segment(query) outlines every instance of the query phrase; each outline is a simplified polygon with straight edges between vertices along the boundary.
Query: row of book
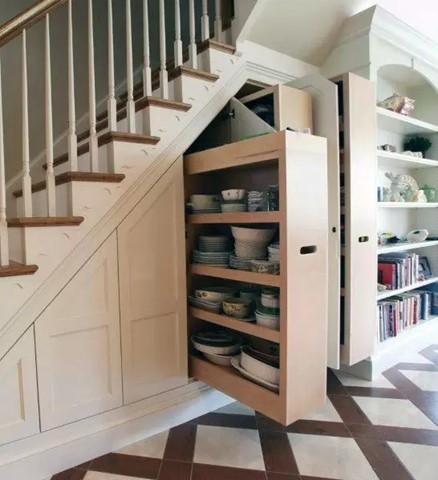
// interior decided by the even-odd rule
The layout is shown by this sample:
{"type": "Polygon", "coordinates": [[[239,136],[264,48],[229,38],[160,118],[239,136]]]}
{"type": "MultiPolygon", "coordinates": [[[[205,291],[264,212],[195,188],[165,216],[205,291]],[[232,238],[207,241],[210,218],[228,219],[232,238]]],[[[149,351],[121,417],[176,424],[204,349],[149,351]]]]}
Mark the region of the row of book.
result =
{"type": "Polygon", "coordinates": [[[395,337],[401,332],[410,327],[417,324],[421,321],[429,319],[431,315],[438,315],[438,292],[422,290],[417,290],[412,292],[399,295],[378,302],[378,340],[383,341],[390,337],[395,337]]]}
{"type": "Polygon", "coordinates": [[[407,253],[404,252],[400,253],[383,254],[379,256],[378,269],[378,282],[383,285],[392,290],[406,287],[416,283],[420,279],[419,268],[419,255],[414,253],[407,253]]]}

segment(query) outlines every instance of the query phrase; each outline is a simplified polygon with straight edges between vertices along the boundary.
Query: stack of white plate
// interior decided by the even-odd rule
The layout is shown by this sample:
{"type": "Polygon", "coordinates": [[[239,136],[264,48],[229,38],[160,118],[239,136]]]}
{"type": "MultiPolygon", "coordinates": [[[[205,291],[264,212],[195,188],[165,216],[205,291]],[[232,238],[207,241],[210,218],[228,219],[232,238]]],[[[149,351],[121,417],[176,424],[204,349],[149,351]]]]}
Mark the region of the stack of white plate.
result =
{"type": "Polygon", "coordinates": [[[273,243],[268,246],[269,258],[267,258],[271,261],[279,262],[280,260],[280,246],[278,242],[277,243],[273,243]]]}
{"type": "Polygon", "coordinates": [[[191,338],[193,346],[196,350],[202,352],[205,357],[213,363],[224,366],[230,366],[232,358],[239,352],[242,341],[241,337],[231,333],[219,331],[213,331],[211,332],[202,332],[192,336],[191,338]]]}
{"type": "Polygon", "coordinates": [[[218,266],[227,267],[229,263],[229,258],[232,252],[231,251],[227,252],[204,252],[197,250],[193,250],[193,259],[194,263],[205,264],[213,266],[218,266]]]}
{"type": "Polygon", "coordinates": [[[221,205],[221,209],[222,213],[231,213],[246,212],[247,208],[246,204],[242,203],[224,203],[222,204],[221,205]]]}
{"type": "Polygon", "coordinates": [[[255,311],[256,323],[262,326],[275,330],[280,330],[280,317],[279,310],[272,308],[272,309],[264,307],[260,305],[255,311]],[[276,313],[270,313],[274,311],[276,313]]]}
{"type": "Polygon", "coordinates": [[[230,238],[226,236],[205,236],[199,236],[199,251],[204,252],[229,252],[232,248],[232,242],[230,238]]]}
{"type": "Polygon", "coordinates": [[[196,195],[191,195],[189,205],[192,209],[192,213],[196,214],[207,213],[221,213],[220,202],[220,195],[196,195]]]}
{"type": "Polygon", "coordinates": [[[209,301],[195,297],[191,296],[188,297],[190,305],[200,309],[205,310],[216,313],[220,313],[222,309],[222,301],[209,301]]]}
{"type": "Polygon", "coordinates": [[[275,233],[275,229],[269,229],[253,228],[232,226],[232,233],[235,240],[235,252],[236,256],[242,259],[265,259],[267,255],[267,245],[272,239],[275,233]]]}

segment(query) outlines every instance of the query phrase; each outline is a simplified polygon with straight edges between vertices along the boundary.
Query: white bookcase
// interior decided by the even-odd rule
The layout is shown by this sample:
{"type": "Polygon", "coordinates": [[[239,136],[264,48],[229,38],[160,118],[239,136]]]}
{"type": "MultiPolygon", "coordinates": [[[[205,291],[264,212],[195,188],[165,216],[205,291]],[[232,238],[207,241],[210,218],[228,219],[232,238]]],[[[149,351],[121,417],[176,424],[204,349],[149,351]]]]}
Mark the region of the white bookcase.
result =
{"type": "MultiPolygon", "coordinates": [[[[438,98],[435,91],[420,74],[411,69],[399,67],[387,66],[379,70],[377,82],[377,101],[382,100],[395,92],[415,99],[415,109],[411,116],[401,115],[376,106],[377,126],[377,145],[389,144],[396,147],[397,153],[378,150],[377,155],[377,186],[390,187],[391,181],[385,177],[385,172],[410,175],[416,180],[420,189],[425,185],[435,188],[438,195],[438,114],[436,109],[438,98]],[[418,158],[403,154],[405,139],[416,135],[430,138],[433,147],[427,152],[427,158],[418,158]]],[[[404,203],[377,202],[377,233],[389,232],[403,239],[409,231],[416,229],[427,229],[431,238],[438,238],[438,201],[427,203],[408,202],[404,203]]],[[[404,252],[415,253],[428,258],[434,276],[404,288],[377,293],[377,300],[387,300],[394,296],[438,283],[438,240],[404,244],[388,244],[378,248],[378,257],[383,254],[404,252]]],[[[399,343],[406,342],[409,336],[416,335],[420,326],[427,321],[421,322],[405,330],[396,336],[380,342],[376,334],[375,354],[380,354],[395,347],[399,343]]],[[[438,322],[438,317],[431,316],[427,322],[438,322]]]]}

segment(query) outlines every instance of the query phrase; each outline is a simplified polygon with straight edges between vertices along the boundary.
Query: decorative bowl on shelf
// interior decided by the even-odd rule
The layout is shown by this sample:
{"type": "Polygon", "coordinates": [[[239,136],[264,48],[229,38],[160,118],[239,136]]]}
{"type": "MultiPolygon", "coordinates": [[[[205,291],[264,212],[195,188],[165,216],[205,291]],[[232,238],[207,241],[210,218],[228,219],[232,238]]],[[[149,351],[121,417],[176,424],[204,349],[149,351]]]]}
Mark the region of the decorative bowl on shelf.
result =
{"type": "Polygon", "coordinates": [[[250,265],[251,263],[251,271],[257,273],[264,273],[278,275],[280,271],[280,266],[279,262],[266,260],[251,260],[250,265]]]}
{"type": "Polygon", "coordinates": [[[192,343],[195,349],[201,352],[215,355],[230,355],[235,354],[239,351],[242,341],[240,336],[226,332],[202,332],[191,337],[192,343]]]}
{"type": "Polygon", "coordinates": [[[232,355],[225,355],[215,354],[204,352],[203,351],[203,355],[210,361],[215,364],[222,366],[231,366],[231,363],[232,359],[236,356],[232,355]]]}
{"type": "Polygon", "coordinates": [[[230,190],[225,190],[221,192],[222,196],[224,200],[240,200],[244,199],[247,193],[247,191],[243,189],[228,189],[230,190]]]}
{"type": "Polygon", "coordinates": [[[254,228],[233,226],[231,228],[233,236],[236,240],[253,244],[266,245],[271,241],[275,234],[276,229],[264,228],[254,228]]]}
{"type": "Polygon", "coordinates": [[[414,106],[415,100],[408,97],[403,96],[395,93],[393,95],[377,103],[377,105],[388,110],[405,115],[410,114],[414,110],[414,106]]]}
{"type": "Polygon", "coordinates": [[[224,298],[231,297],[235,294],[235,290],[231,288],[227,287],[223,287],[219,286],[220,287],[207,287],[199,289],[194,289],[194,295],[196,298],[204,300],[210,302],[223,302],[224,298]]]}
{"type": "Polygon", "coordinates": [[[251,314],[252,306],[252,301],[240,298],[232,298],[230,297],[223,300],[222,305],[224,313],[229,316],[237,318],[243,318],[247,317],[251,314]]]}

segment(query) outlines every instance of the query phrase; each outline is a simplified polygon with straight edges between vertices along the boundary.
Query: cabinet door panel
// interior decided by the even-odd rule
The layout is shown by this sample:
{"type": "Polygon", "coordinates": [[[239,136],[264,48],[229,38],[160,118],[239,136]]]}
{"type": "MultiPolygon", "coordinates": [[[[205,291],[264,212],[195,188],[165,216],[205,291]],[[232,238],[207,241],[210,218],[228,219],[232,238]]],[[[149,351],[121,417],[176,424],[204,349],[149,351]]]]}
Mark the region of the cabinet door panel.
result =
{"type": "Polygon", "coordinates": [[[184,233],[184,206],[182,160],[180,159],[144,198],[118,228],[119,245],[122,345],[123,379],[125,404],[158,394],[183,385],[187,383],[186,296],[184,233]]]}
{"type": "Polygon", "coordinates": [[[349,73],[343,80],[345,140],[344,168],[345,172],[345,283],[344,342],[341,359],[343,364],[352,365],[373,354],[375,340],[376,314],[377,245],[375,200],[376,194],[376,109],[375,86],[371,81],[349,73]]]}
{"type": "Polygon", "coordinates": [[[327,355],[327,365],[331,368],[339,369],[340,351],[340,310],[339,306],[340,286],[340,212],[339,189],[340,185],[339,178],[339,142],[338,113],[338,94],[336,85],[318,74],[303,77],[286,84],[305,91],[311,95],[312,99],[314,134],[327,138],[328,154],[327,176],[328,184],[328,210],[329,232],[328,240],[329,288],[327,355]]]}
{"type": "Polygon", "coordinates": [[[34,331],[32,326],[0,361],[0,445],[39,433],[39,423],[37,389],[35,359],[34,331]]]}
{"type": "Polygon", "coordinates": [[[117,242],[114,232],[64,289],[36,322],[37,359],[42,429],[46,430],[118,407],[122,405],[119,312],[117,258],[117,242]]]}

